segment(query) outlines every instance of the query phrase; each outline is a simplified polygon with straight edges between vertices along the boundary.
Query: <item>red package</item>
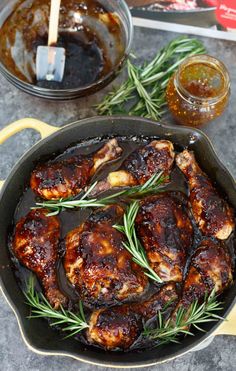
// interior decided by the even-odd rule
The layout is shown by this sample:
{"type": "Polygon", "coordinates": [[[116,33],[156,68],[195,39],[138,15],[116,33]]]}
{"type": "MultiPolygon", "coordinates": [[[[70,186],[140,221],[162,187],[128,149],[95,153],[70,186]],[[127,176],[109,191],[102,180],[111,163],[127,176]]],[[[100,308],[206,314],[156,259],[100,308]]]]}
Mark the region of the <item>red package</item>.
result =
{"type": "Polygon", "coordinates": [[[219,23],[226,28],[228,28],[232,29],[236,28],[236,1],[234,0],[218,0],[217,8],[216,12],[216,16],[219,23]]]}

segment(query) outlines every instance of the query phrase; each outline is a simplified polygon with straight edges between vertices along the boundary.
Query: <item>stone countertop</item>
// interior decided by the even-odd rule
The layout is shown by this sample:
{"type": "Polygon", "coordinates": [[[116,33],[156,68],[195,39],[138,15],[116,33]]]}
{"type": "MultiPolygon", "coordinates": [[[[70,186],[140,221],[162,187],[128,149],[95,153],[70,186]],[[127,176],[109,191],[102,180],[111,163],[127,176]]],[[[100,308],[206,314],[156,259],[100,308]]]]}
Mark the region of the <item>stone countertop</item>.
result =
{"type": "MultiPolygon", "coordinates": [[[[26,117],[33,117],[57,126],[62,126],[66,124],[95,114],[93,107],[112,86],[108,87],[102,92],[87,98],[65,103],[48,102],[29,96],[10,85],[4,78],[0,75],[0,110],[1,114],[0,129],[18,119],[26,117]]],[[[6,371],[21,371],[25,370],[36,371],[53,371],[68,370],[73,371],[78,370],[85,371],[89,370],[96,371],[102,370],[102,368],[81,363],[75,360],[66,358],[41,356],[33,353],[27,349],[21,337],[16,318],[0,293],[0,369],[6,371]]],[[[229,70],[232,84],[231,102],[224,115],[203,129],[212,141],[219,157],[236,178],[236,148],[235,144],[236,136],[236,126],[235,122],[236,112],[236,70],[235,66],[236,58],[236,43],[232,42],[207,38],[202,38],[210,54],[219,58],[225,63],[229,70]]],[[[222,370],[227,371],[236,370],[236,337],[221,336],[214,339],[212,343],[204,350],[190,353],[178,359],[162,365],[147,368],[147,370],[154,370],[167,371],[171,370],[192,371],[218,371],[222,370]]],[[[6,178],[17,159],[39,139],[39,135],[32,130],[26,130],[10,139],[4,144],[0,146],[0,179],[6,178]]],[[[174,33],[161,31],[136,28],[133,49],[134,53],[142,60],[151,58],[159,48],[176,36],[174,33]]],[[[121,75],[113,84],[118,83],[125,75],[121,75]]]]}

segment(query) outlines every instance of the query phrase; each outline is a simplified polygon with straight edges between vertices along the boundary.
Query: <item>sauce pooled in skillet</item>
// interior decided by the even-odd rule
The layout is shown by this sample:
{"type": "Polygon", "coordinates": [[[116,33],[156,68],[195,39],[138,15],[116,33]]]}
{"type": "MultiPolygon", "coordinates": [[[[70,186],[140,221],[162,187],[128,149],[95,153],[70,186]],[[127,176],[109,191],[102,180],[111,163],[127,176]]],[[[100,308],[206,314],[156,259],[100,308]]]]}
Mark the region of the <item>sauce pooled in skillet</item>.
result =
{"type": "MultiPolygon", "coordinates": [[[[117,316],[117,320],[114,325],[126,326],[127,323],[121,320],[120,313],[123,313],[131,323],[135,325],[135,333],[139,333],[142,322],[140,316],[144,309],[146,318],[150,317],[153,310],[158,310],[159,306],[164,300],[162,296],[158,297],[157,286],[150,281],[149,287],[140,298],[136,298],[134,304],[130,308],[128,303],[126,307],[119,308],[114,306],[112,310],[112,315],[117,316]],[[150,297],[155,297],[157,294],[157,300],[154,307],[150,306],[151,301],[150,297]]],[[[119,144],[123,149],[123,155],[118,161],[109,164],[90,181],[105,179],[107,174],[118,169],[125,158],[133,151],[149,143],[153,139],[141,138],[117,138],[119,144]]],[[[63,241],[67,233],[86,221],[88,217],[95,210],[84,210],[76,209],[71,211],[67,210],[63,211],[59,216],[61,223],[61,237],[63,241]]],[[[165,191],[171,192],[172,196],[180,202],[187,211],[187,205],[186,198],[188,195],[189,190],[184,176],[176,166],[172,169],[171,182],[165,185],[165,191]]],[[[88,155],[96,151],[101,148],[102,143],[107,142],[107,139],[90,142],[85,142],[67,150],[62,154],[58,156],[55,160],[65,160],[75,155],[82,154],[88,155]]],[[[36,198],[29,187],[25,192],[18,206],[15,216],[14,225],[22,217],[29,212],[30,207],[34,206],[36,198]]],[[[73,302],[78,302],[79,298],[78,292],[75,291],[67,281],[62,263],[61,261],[58,267],[59,285],[62,292],[73,302]]],[[[191,215],[189,215],[194,229],[194,240],[192,245],[188,252],[189,257],[185,267],[184,278],[188,272],[188,267],[193,253],[202,241],[203,237],[196,225],[191,215]]],[[[94,313],[92,317],[93,325],[90,335],[91,339],[96,339],[98,329],[106,321],[110,321],[109,311],[104,311],[102,315],[94,313]]],[[[149,340],[141,337],[135,343],[130,345],[128,339],[124,346],[125,350],[146,348],[152,345],[149,340]]],[[[25,276],[29,272],[15,261],[16,265],[16,273],[19,279],[22,288],[24,288],[25,276]]],[[[175,294],[174,286],[170,285],[164,287],[162,294],[167,298],[170,293],[175,294]]],[[[228,247],[232,252],[234,240],[232,237],[225,242],[228,247]]],[[[76,338],[86,344],[88,340],[82,335],[77,335],[76,338]]],[[[66,248],[63,242],[60,248],[61,254],[62,259],[66,248]]],[[[91,314],[91,308],[85,307],[85,312],[88,319],[91,314]]],[[[183,149],[174,147],[177,152],[183,149]]]]}

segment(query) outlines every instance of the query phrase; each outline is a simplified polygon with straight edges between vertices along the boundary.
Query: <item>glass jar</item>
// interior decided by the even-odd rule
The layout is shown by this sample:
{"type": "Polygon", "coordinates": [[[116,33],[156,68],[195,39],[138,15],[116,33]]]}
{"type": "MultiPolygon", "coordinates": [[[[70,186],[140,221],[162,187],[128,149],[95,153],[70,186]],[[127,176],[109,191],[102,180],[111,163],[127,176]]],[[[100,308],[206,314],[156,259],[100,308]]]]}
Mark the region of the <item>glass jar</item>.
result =
{"type": "Polygon", "coordinates": [[[167,87],[166,96],[170,111],[178,122],[178,123],[189,126],[198,127],[212,120],[221,115],[227,106],[230,94],[230,83],[228,71],[222,62],[208,55],[197,55],[186,59],[180,66],[169,82],[167,87]]]}

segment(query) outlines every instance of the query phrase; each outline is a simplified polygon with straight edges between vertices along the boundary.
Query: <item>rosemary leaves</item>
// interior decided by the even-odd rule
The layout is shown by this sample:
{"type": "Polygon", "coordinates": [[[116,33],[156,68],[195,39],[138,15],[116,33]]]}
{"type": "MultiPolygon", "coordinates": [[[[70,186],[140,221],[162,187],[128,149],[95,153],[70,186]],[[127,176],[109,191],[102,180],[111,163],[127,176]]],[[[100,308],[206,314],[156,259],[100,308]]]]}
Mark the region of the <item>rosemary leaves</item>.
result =
{"type": "Polygon", "coordinates": [[[214,289],[211,294],[207,298],[206,294],[202,305],[197,300],[191,304],[189,308],[179,307],[174,315],[169,319],[166,322],[163,317],[163,314],[160,310],[157,316],[158,327],[154,329],[149,329],[147,326],[144,330],[143,335],[157,342],[157,346],[169,343],[177,343],[179,342],[178,338],[181,334],[194,336],[194,334],[190,331],[190,327],[193,327],[200,331],[204,332],[200,325],[208,322],[217,321],[223,318],[219,316],[215,313],[222,310],[222,304],[224,303],[218,301],[214,289]]]}
{"type": "Polygon", "coordinates": [[[37,293],[34,288],[34,279],[32,275],[29,280],[27,289],[24,294],[27,300],[27,304],[32,307],[30,318],[44,318],[51,319],[50,326],[62,326],[62,331],[70,332],[67,338],[75,335],[85,329],[89,327],[86,321],[84,313],[83,308],[82,302],[79,303],[79,313],[76,314],[66,310],[62,307],[58,310],[54,309],[50,304],[42,293],[37,293]]]}
{"type": "Polygon", "coordinates": [[[185,58],[193,55],[205,53],[205,49],[202,43],[197,39],[185,37],[179,37],[171,41],[168,45],[161,49],[152,61],[144,64],[140,67],[135,65],[129,59],[127,64],[128,74],[128,79],[117,89],[107,95],[101,103],[97,106],[97,110],[100,115],[110,115],[123,113],[136,116],[140,116],[159,120],[166,110],[166,106],[165,91],[170,78],[185,58]]]}
{"type": "Polygon", "coordinates": [[[116,193],[110,195],[106,197],[99,199],[95,198],[89,199],[87,198],[91,193],[97,184],[96,182],[88,189],[80,199],[62,199],[55,201],[45,201],[40,203],[36,203],[36,209],[45,208],[51,210],[47,215],[50,216],[57,215],[65,209],[84,208],[90,208],[103,207],[109,204],[116,202],[118,197],[134,198],[138,198],[144,196],[148,194],[152,194],[157,193],[161,191],[161,186],[166,179],[163,175],[163,172],[158,172],[153,175],[144,185],[139,186],[135,186],[128,189],[124,189],[116,193]]]}
{"type": "Polygon", "coordinates": [[[123,226],[118,225],[114,225],[114,228],[123,233],[127,238],[127,242],[123,243],[124,247],[129,251],[133,258],[133,261],[143,268],[145,269],[145,273],[150,279],[159,283],[163,283],[161,279],[151,267],[149,263],[144,249],[137,237],[135,227],[135,221],[139,208],[139,203],[135,200],[129,207],[123,218],[124,224],[123,226]]]}

